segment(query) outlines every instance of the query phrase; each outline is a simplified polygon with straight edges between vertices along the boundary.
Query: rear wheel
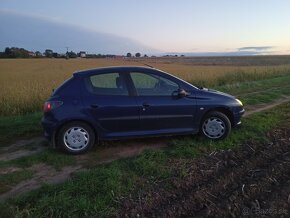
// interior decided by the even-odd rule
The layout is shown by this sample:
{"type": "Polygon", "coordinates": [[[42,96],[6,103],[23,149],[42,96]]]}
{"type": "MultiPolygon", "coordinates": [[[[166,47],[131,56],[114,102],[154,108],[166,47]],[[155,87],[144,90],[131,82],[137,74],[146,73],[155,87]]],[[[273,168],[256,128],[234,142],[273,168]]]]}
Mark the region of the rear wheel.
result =
{"type": "Polygon", "coordinates": [[[74,154],[79,154],[87,152],[94,144],[95,140],[95,134],[92,128],[87,124],[83,122],[77,121],[73,121],[63,126],[60,130],[57,139],[57,143],[60,148],[67,153],[74,154]]]}
{"type": "Polygon", "coordinates": [[[230,121],[226,115],[220,112],[215,111],[207,113],[201,123],[200,131],[204,136],[210,139],[217,140],[226,138],[229,134],[231,130],[231,125],[230,121]]]}

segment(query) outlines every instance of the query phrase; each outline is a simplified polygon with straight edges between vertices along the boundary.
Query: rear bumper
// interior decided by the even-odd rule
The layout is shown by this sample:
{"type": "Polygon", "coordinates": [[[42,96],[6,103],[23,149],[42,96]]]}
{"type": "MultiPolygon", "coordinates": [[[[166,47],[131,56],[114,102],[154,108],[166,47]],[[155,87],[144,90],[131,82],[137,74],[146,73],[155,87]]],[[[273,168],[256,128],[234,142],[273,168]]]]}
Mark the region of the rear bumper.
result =
{"type": "Polygon", "coordinates": [[[44,117],[42,117],[41,122],[41,124],[44,130],[44,134],[45,138],[46,138],[50,141],[53,141],[53,137],[56,127],[56,123],[49,120],[44,117]]]}

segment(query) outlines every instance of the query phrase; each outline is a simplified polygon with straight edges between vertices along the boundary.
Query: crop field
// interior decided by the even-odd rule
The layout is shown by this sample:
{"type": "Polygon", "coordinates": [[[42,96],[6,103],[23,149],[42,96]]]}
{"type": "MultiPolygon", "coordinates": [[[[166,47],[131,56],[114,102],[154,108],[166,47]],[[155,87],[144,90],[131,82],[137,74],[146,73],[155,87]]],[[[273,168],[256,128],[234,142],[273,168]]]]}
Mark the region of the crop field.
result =
{"type": "Polygon", "coordinates": [[[0,217],[289,217],[290,211],[290,56],[259,56],[254,57],[199,57],[193,58],[179,57],[113,59],[72,59],[68,60],[54,59],[0,59],[0,217]],[[83,155],[67,155],[48,146],[48,142],[41,137],[42,129],[39,123],[41,115],[41,106],[52,90],[75,71],[95,67],[117,65],[142,65],[147,64],[173,74],[193,84],[216,89],[237,96],[244,104],[246,111],[241,128],[234,128],[227,139],[219,141],[208,140],[199,135],[173,136],[99,142],[90,152],[83,155]]]}
{"type": "Polygon", "coordinates": [[[172,58],[165,58],[111,59],[72,59],[68,60],[62,59],[0,59],[0,85],[1,89],[0,96],[0,116],[26,114],[40,111],[43,103],[50,94],[54,88],[61,84],[63,81],[71,76],[73,72],[84,69],[104,66],[121,65],[139,65],[148,64],[160,69],[166,71],[194,84],[209,87],[214,87],[233,84],[239,85],[239,83],[250,81],[255,81],[290,74],[290,61],[283,61],[282,64],[275,59],[267,65],[261,65],[261,60],[253,61],[252,66],[245,66],[243,61],[233,59],[234,65],[229,62],[228,58],[218,58],[210,61],[221,65],[208,65],[208,59],[172,58]]]}

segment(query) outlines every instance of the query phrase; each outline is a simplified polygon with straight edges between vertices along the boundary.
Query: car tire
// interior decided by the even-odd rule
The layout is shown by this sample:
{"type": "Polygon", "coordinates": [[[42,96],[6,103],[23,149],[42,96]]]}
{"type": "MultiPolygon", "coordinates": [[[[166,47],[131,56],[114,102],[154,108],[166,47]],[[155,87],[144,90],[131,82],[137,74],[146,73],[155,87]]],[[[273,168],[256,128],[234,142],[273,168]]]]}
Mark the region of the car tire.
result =
{"type": "Polygon", "coordinates": [[[200,129],[201,134],[207,138],[214,140],[220,140],[226,138],[229,134],[231,130],[231,123],[228,117],[224,114],[220,112],[216,111],[212,111],[212,112],[207,113],[202,120],[201,124],[200,129]]]}
{"type": "Polygon", "coordinates": [[[96,139],[95,133],[91,127],[87,124],[83,122],[79,121],[74,121],[64,125],[59,131],[57,137],[57,143],[58,147],[62,149],[65,152],[71,154],[81,154],[86,152],[92,148],[95,142],[95,137],[96,139]]]}

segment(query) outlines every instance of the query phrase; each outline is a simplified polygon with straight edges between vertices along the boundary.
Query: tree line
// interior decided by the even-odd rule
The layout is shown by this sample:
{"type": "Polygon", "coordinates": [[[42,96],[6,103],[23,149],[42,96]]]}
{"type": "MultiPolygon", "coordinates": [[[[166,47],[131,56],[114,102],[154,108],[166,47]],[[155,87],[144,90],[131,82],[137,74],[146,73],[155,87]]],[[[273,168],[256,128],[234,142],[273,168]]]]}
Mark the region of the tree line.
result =
{"type": "MultiPolygon", "coordinates": [[[[77,53],[73,51],[68,51],[65,53],[59,53],[55,52],[51,49],[46,49],[43,53],[39,51],[34,52],[30,51],[27,50],[23,48],[13,47],[6,47],[3,52],[0,52],[0,58],[44,58],[42,57],[51,58],[75,58],[79,57],[88,58],[105,58],[109,57],[110,58],[119,57],[118,55],[110,54],[88,54],[85,52],[81,51],[77,53]]],[[[126,55],[127,58],[133,57],[137,57],[137,58],[141,57],[141,53],[137,52],[135,55],[128,53],[126,55]]],[[[146,54],[142,57],[148,57],[146,54]]],[[[121,57],[125,57],[126,56],[121,55],[121,57]]]]}

